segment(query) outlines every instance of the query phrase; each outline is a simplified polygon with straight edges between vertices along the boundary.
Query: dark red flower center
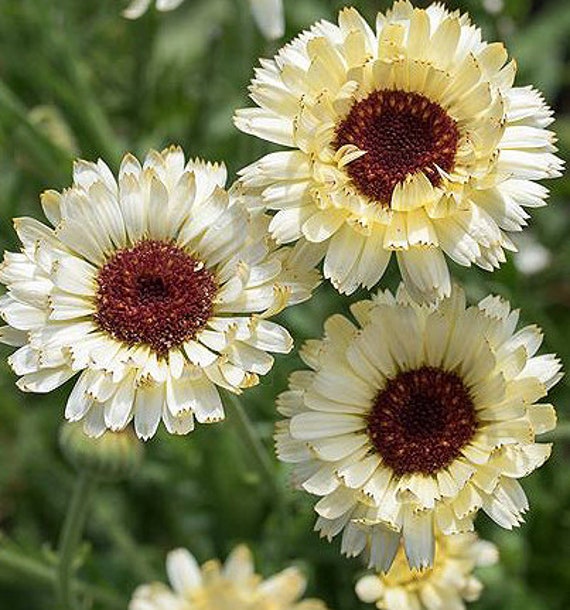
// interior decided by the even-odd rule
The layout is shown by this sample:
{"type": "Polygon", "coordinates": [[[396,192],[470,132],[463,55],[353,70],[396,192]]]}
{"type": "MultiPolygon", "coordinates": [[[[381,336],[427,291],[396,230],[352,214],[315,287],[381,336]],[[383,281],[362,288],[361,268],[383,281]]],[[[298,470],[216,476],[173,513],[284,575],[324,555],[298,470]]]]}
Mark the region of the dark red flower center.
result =
{"type": "Polygon", "coordinates": [[[425,366],[420,368],[400,373],[386,384],[385,388],[378,393],[368,419],[368,434],[375,448],[386,464],[398,475],[417,473],[432,474],[446,467],[459,457],[462,449],[473,437],[477,428],[477,423],[474,405],[467,388],[457,374],[432,367],[425,366]]]}
{"type": "Polygon", "coordinates": [[[418,93],[398,90],[380,90],[373,92],[364,99],[354,104],[346,117],[337,127],[334,148],[338,149],[344,145],[352,144],[368,152],[346,166],[346,170],[359,192],[370,200],[388,206],[395,186],[411,174],[422,170],[435,187],[442,181],[436,165],[447,172],[453,169],[459,138],[459,131],[456,123],[441,106],[418,93]]]}
{"type": "Polygon", "coordinates": [[[97,278],[98,288],[96,296],[97,310],[94,317],[100,327],[115,338],[130,345],[145,344],[162,356],[172,348],[194,337],[204,326],[213,313],[213,300],[218,288],[214,275],[198,260],[174,244],[152,240],[145,240],[132,247],[118,251],[101,269],[97,278]]]}

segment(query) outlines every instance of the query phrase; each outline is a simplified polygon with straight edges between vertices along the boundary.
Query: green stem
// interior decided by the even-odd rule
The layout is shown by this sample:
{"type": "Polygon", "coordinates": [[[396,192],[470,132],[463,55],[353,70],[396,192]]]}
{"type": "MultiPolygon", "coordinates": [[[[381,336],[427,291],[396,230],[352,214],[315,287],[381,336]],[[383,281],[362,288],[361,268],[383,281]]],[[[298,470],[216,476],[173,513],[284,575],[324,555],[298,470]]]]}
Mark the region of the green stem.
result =
{"type": "Polygon", "coordinates": [[[127,527],[117,519],[117,515],[112,509],[112,505],[101,504],[97,507],[96,518],[98,523],[102,524],[110,539],[119,552],[125,557],[132,571],[140,581],[154,581],[156,575],[146,559],[145,555],[141,552],[127,527]]]}
{"type": "Polygon", "coordinates": [[[58,565],[57,594],[61,610],[75,610],[77,606],[73,596],[71,582],[73,575],[73,563],[82,534],[86,518],[89,501],[95,483],[91,475],[82,471],[78,476],[72,498],[66,516],[60,539],[58,551],[59,560],[58,565]]]}
{"type": "MultiPolygon", "coordinates": [[[[0,549],[0,568],[4,568],[13,572],[18,573],[41,584],[50,585],[55,585],[57,581],[57,574],[53,567],[47,565],[33,558],[24,555],[17,551],[6,549],[0,549]]],[[[72,590],[76,593],[100,602],[107,608],[124,609],[126,607],[124,601],[113,593],[97,586],[75,580],[71,583],[72,590]]]]}
{"type": "Polygon", "coordinates": [[[231,404],[231,407],[236,415],[234,419],[239,429],[240,436],[250,451],[250,453],[257,463],[261,476],[265,481],[274,494],[280,495],[280,489],[277,483],[277,474],[266,449],[262,443],[256,430],[240,400],[235,394],[229,392],[225,392],[226,401],[231,404]]]}
{"type": "Polygon", "coordinates": [[[28,153],[48,171],[59,179],[67,176],[72,157],[70,153],[62,149],[30,121],[28,110],[22,102],[6,83],[0,80],[0,106],[3,114],[2,118],[10,120],[21,127],[25,145],[28,149],[28,153]]]}

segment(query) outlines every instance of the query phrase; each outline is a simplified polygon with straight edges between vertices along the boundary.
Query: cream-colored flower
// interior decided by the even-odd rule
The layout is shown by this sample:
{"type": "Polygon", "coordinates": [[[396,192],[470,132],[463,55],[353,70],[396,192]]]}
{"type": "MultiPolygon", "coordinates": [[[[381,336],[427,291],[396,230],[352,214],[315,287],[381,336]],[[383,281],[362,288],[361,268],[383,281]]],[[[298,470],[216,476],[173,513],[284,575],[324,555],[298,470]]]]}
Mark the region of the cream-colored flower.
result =
{"type": "Polygon", "coordinates": [[[535,356],[543,338],[539,327],[527,326],[515,332],[519,313],[498,297],[488,296],[476,306],[466,307],[463,291],[457,287],[436,306],[416,305],[402,286],[395,298],[389,291],[351,306],[358,325],[337,314],[326,321],[324,340],[307,342],[301,355],[311,370],[293,372],[289,389],[278,397],[278,410],[287,418],[277,424],[276,443],[279,459],[294,464],[294,482],[310,493],[322,497],[314,508],[319,516],[315,528],[328,539],[342,532],[342,552],[351,556],[367,553],[370,565],[383,572],[389,568],[402,540],[410,566],[419,570],[433,564],[435,527],[446,535],[471,531],[475,514],[481,509],[498,524],[509,529],[520,524],[529,504],[518,480],[542,465],[550,454],[550,445],[535,443],[535,436],[555,427],[555,410],[550,404],[536,404],[561,377],[559,361],[552,355],[535,356]]]}
{"type": "Polygon", "coordinates": [[[225,418],[217,386],[239,393],[272,368],[273,358],[268,352],[288,353],[293,343],[286,329],[265,319],[287,305],[307,299],[318,280],[302,248],[277,248],[267,234],[268,219],[260,214],[253,216],[225,190],[226,168],[222,165],[186,160],[181,149],[173,147],[160,153],[151,151],[142,165],[131,155],[124,156],[117,181],[105,163],[76,162],[72,187],[62,192],[48,191],[42,195],[42,207],[53,229],[32,218],[15,219],[15,227],[23,246],[21,253],[6,252],[0,272],[0,281],[7,286],[7,293],[0,298],[0,314],[8,325],[0,328],[0,341],[19,348],[8,360],[17,375],[20,389],[31,392],[49,392],[80,372],[67,404],[64,415],[71,421],[83,420],[87,434],[98,437],[107,428],[120,431],[133,420],[137,434],[145,439],[154,435],[161,418],[170,433],[186,434],[194,428],[194,419],[204,424],[225,418]]]}
{"type": "MultiPolygon", "coordinates": [[[[252,16],[259,30],[264,37],[269,40],[274,40],[282,37],[285,30],[285,23],[283,5],[283,0],[249,0],[252,16]]],[[[123,16],[130,19],[136,19],[142,16],[148,9],[153,0],[133,0],[123,12],[123,16]]],[[[156,0],[156,7],[158,11],[166,12],[177,8],[184,0],[156,0]]]]}
{"type": "Polygon", "coordinates": [[[498,559],[498,551],[492,543],[480,540],[475,533],[448,536],[438,535],[435,559],[433,568],[422,571],[410,570],[406,560],[404,550],[400,547],[390,571],[386,574],[368,575],[360,578],[356,585],[356,593],[363,602],[373,603],[381,610],[465,610],[464,601],[474,601],[479,598],[483,587],[481,582],[472,574],[476,567],[493,565],[498,559]]]}
{"type": "Polygon", "coordinates": [[[551,112],[539,92],[530,87],[513,87],[515,67],[502,44],[483,42],[480,31],[467,17],[435,3],[425,10],[399,0],[387,14],[378,14],[374,31],[352,7],[340,12],[338,26],[323,20],[282,48],[273,60],[262,60],[250,88],[252,100],[260,107],[238,110],[235,121],[239,129],[292,149],[271,153],[241,171],[241,181],[252,206],[275,211],[269,230],[281,244],[303,239],[313,244],[327,244],[323,271],[339,291],[350,294],[360,285],[372,288],[382,276],[394,252],[409,292],[417,300],[432,300],[450,293],[450,278],[444,254],[459,264],[492,270],[505,260],[504,250],[515,249],[506,233],[521,230],[529,217],[525,209],[544,205],[548,190],[534,181],[559,176],[563,163],[555,154],[554,134],[544,128],[552,122],[551,112]]]}
{"type": "Polygon", "coordinates": [[[306,586],[306,578],[295,568],[289,568],[265,580],[254,572],[253,558],[248,548],[242,544],[234,549],[222,567],[218,560],[210,560],[200,568],[194,557],[186,549],[178,549],[170,553],[167,558],[167,572],[171,587],[158,583],[141,586],[135,591],[128,610],[326,610],[325,604],[321,600],[311,599],[300,601],[306,586]]]}

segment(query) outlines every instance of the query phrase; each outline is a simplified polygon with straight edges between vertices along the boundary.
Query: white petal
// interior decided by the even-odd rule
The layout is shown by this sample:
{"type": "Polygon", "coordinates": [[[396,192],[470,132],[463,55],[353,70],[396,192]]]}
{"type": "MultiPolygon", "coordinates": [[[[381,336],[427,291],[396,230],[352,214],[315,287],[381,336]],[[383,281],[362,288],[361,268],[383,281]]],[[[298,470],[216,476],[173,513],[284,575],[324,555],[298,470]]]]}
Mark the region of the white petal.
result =
{"type": "Polygon", "coordinates": [[[285,26],[283,11],[283,5],[282,0],[250,0],[251,9],[255,20],[264,37],[270,40],[281,38],[284,34],[285,26]]]}
{"type": "Polygon", "coordinates": [[[124,429],[127,424],[130,420],[132,416],[135,391],[135,385],[131,375],[120,384],[112,397],[107,402],[105,406],[105,423],[111,430],[118,431],[124,429]]]}
{"type": "Polygon", "coordinates": [[[356,593],[360,600],[366,603],[373,603],[382,597],[384,588],[378,576],[370,574],[363,577],[358,580],[355,587],[356,593]]]}
{"type": "Polygon", "coordinates": [[[83,429],[86,435],[93,438],[98,438],[105,432],[107,428],[105,424],[104,411],[103,406],[97,403],[94,403],[85,416],[83,420],[83,429]]]}
{"type": "Polygon", "coordinates": [[[183,596],[188,592],[201,586],[202,580],[201,572],[198,564],[195,558],[185,549],[180,548],[170,552],[167,556],[166,566],[168,578],[173,588],[179,595],[183,596]]]}
{"type": "Polygon", "coordinates": [[[63,384],[69,379],[77,373],[68,366],[63,366],[58,368],[41,370],[36,372],[25,375],[18,380],[16,384],[22,391],[28,392],[45,393],[50,392],[63,384]]]}
{"type": "Polygon", "coordinates": [[[362,430],[366,427],[366,423],[363,418],[352,415],[327,413],[310,412],[308,413],[302,413],[292,418],[291,423],[291,433],[293,437],[302,440],[311,440],[348,434],[362,430]]]}
{"type": "Polygon", "coordinates": [[[70,421],[78,421],[84,417],[93,404],[93,398],[88,394],[88,390],[92,377],[88,371],[84,371],[78,379],[67,401],[65,412],[65,417],[70,421]]]}
{"type": "Polygon", "coordinates": [[[420,302],[425,300],[430,301],[449,295],[451,291],[449,272],[443,255],[438,248],[412,248],[406,251],[397,252],[397,260],[404,280],[408,289],[414,298],[420,302]]]}
{"type": "Polygon", "coordinates": [[[137,436],[143,440],[147,440],[155,434],[161,419],[164,401],[164,386],[161,384],[154,384],[137,388],[134,409],[134,425],[137,436]]]}

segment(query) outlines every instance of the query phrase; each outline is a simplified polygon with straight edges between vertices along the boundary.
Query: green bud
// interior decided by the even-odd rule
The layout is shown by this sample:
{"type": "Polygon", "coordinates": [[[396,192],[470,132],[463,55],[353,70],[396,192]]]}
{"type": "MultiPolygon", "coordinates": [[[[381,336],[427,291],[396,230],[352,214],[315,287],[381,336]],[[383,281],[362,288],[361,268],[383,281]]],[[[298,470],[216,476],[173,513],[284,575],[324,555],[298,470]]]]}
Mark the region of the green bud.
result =
{"type": "Polygon", "coordinates": [[[71,423],[65,422],[60,429],[59,442],[63,454],[69,463],[77,470],[90,472],[94,477],[109,481],[125,479],[131,476],[139,466],[143,457],[143,444],[136,436],[131,427],[119,432],[107,431],[101,436],[97,438],[90,437],[85,434],[81,423],[71,423]]]}

